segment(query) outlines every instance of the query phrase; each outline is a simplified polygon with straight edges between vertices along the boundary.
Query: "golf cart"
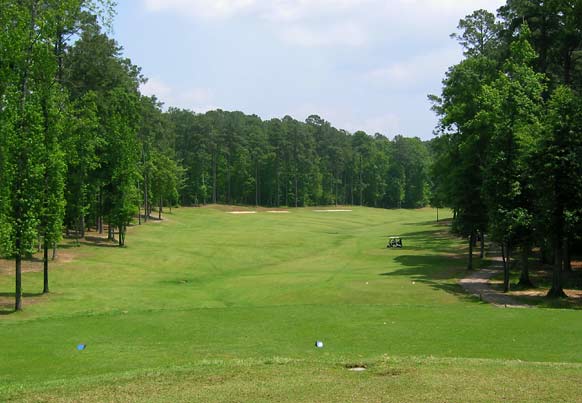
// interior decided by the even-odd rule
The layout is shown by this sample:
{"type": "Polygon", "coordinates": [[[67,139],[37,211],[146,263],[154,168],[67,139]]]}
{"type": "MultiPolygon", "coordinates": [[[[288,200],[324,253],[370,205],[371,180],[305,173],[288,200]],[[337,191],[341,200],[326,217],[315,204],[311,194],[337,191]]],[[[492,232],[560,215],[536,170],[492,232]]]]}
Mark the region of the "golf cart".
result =
{"type": "Polygon", "coordinates": [[[402,238],[397,236],[393,237],[389,237],[389,239],[386,247],[389,248],[401,248],[403,247],[402,238]]]}

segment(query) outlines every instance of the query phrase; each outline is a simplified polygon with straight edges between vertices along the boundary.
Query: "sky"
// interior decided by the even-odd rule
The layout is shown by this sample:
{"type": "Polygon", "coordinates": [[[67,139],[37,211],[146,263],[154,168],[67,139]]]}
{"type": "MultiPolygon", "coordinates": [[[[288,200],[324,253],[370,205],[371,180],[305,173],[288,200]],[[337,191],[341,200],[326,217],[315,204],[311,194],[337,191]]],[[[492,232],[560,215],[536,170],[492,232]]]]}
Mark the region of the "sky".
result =
{"type": "Polygon", "coordinates": [[[440,93],[442,80],[447,69],[462,60],[462,49],[449,35],[455,31],[459,20],[480,7],[493,12],[506,1],[500,0],[121,0],[112,33],[124,50],[124,56],[140,67],[148,82],[140,88],[144,95],[156,95],[165,105],[192,110],[198,113],[219,109],[255,114],[264,119],[279,118],[289,115],[302,121],[312,114],[319,115],[336,127],[353,132],[361,129],[369,134],[381,133],[389,137],[399,134],[409,137],[432,138],[437,119],[426,96],[440,93]]]}

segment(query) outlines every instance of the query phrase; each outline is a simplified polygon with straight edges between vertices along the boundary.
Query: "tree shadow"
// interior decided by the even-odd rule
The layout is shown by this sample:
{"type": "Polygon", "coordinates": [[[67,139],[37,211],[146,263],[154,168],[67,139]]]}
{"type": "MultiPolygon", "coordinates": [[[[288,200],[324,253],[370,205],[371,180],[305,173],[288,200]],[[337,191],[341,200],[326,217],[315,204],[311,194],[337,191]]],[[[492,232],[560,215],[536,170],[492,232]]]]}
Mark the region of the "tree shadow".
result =
{"type": "MultiPolygon", "coordinates": [[[[14,308],[14,304],[15,292],[0,292],[0,298],[3,298],[4,300],[0,302],[0,316],[6,316],[18,313],[14,308]]],[[[43,296],[43,293],[23,293],[23,299],[43,296]]]]}
{"type": "Polygon", "coordinates": [[[405,233],[398,235],[402,238],[403,248],[398,250],[405,252],[406,250],[426,252],[428,250],[441,253],[453,254],[456,255],[462,252],[462,248],[458,240],[452,236],[450,232],[439,229],[433,229],[429,230],[405,233]]]}
{"type": "Polygon", "coordinates": [[[10,308],[6,308],[0,305],[0,316],[6,316],[14,314],[17,312],[13,307],[9,309],[10,308]]]}
{"type": "MultiPolygon", "coordinates": [[[[23,293],[22,296],[24,298],[28,298],[39,297],[45,295],[42,293],[23,293]]],[[[13,292],[0,292],[0,297],[9,298],[15,298],[15,293],[13,292]]]]}
{"type": "Polygon", "coordinates": [[[389,272],[381,273],[380,276],[391,277],[407,277],[416,282],[427,285],[434,289],[442,291],[455,296],[465,302],[481,303],[478,298],[465,292],[456,280],[465,277],[466,273],[464,256],[456,255],[452,256],[426,255],[402,255],[394,259],[402,268],[389,272]]]}
{"type": "Polygon", "coordinates": [[[118,241],[100,237],[87,236],[83,239],[78,241],[80,245],[83,245],[102,247],[107,247],[109,248],[114,247],[118,249],[119,245],[118,241]]]}
{"type": "Polygon", "coordinates": [[[432,226],[445,227],[449,227],[452,225],[453,219],[451,218],[447,218],[441,219],[437,222],[435,217],[435,219],[427,221],[421,222],[416,222],[402,223],[402,225],[407,226],[432,226]]]}

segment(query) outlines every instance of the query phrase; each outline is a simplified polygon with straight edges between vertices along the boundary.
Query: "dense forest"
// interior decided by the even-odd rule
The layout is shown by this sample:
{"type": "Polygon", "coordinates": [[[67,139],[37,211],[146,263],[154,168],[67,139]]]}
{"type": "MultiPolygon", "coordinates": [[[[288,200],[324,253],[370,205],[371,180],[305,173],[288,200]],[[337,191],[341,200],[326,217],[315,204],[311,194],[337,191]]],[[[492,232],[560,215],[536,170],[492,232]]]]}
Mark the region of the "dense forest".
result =
{"type": "Polygon", "coordinates": [[[496,15],[484,10],[478,10],[460,21],[458,33],[453,35],[464,49],[464,60],[449,69],[444,80],[442,94],[430,97],[441,120],[434,145],[437,154],[432,170],[434,198],[439,203],[453,208],[455,215],[454,226],[456,231],[469,239],[470,250],[468,268],[472,268],[472,248],[477,238],[487,233],[489,238],[502,246],[505,272],[504,289],[509,290],[509,271],[513,255],[518,252],[521,264],[520,286],[531,286],[528,264],[532,249],[540,248],[545,262],[554,264],[552,286],[548,295],[552,297],[563,297],[563,275],[571,270],[571,250],[582,234],[582,58],[582,3],[578,1],[560,1],[508,0],[496,15]]]}
{"type": "Polygon", "coordinates": [[[487,237],[503,246],[506,270],[505,289],[509,289],[509,268],[513,253],[521,253],[523,284],[528,284],[528,257],[535,246],[541,248],[545,259],[555,264],[551,296],[562,296],[562,273],[569,270],[571,249],[582,233],[582,54],[582,3],[569,1],[510,0],[494,14],[481,9],[461,20],[455,37],[464,49],[465,58],[446,73],[441,94],[429,96],[440,119],[433,141],[397,136],[391,140],[381,134],[349,133],[312,114],[304,123],[288,116],[265,121],[254,115],[217,110],[203,114],[172,108],[165,110],[155,97],[144,97],[138,89],[146,80],[107,32],[115,13],[114,3],[107,0],[0,0],[0,253],[15,260],[17,310],[21,309],[21,261],[41,247],[44,251],[44,293],[49,291],[48,273],[49,253],[64,235],[83,239],[87,231],[97,231],[124,246],[127,226],[151,219],[154,209],[160,219],[164,208],[178,205],[193,206],[214,203],[299,207],[315,205],[348,204],[383,208],[452,207],[455,231],[470,240],[469,269],[477,239],[487,237]]]}
{"type": "Polygon", "coordinates": [[[395,137],[393,141],[379,134],[372,137],[361,131],[352,134],[335,128],[318,116],[310,116],[304,124],[288,116],[263,122],[258,116],[248,116],[238,112],[214,111],[201,115],[182,110],[171,109],[166,115],[175,134],[176,156],[184,168],[183,183],[179,193],[179,202],[184,205],[216,203],[303,207],[312,205],[345,204],[392,208],[413,208],[425,206],[428,202],[430,157],[429,146],[417,138],[395,137]]]}
{"type": "Polygon", "coordinates": [[[353,204],[378,207],[420,207],[427,204],[430,194],[429,172],[432,148],[421,140],[396,136],[392,141],[380,134],[350,133],[335,128],[318,116],[310,116],[304,123],[288,117],[266,121],[238,112],[214,111],[202,114],[171,108],[165,112],[155,97],[144,97],[138,89],[146,81],[139,67],[123,56],[122,49],[108,34],[116,4],[108,0],[1,0],[0,5],[0,217],[0,255],[15,259],[16,311],[22,308],[22,261],[41,248],[44,252],[44,293],[49,292],[49,255],[64,235],[80,239],[90,230],[107,234],[109,239],[124,247],[127,226],[153,218],[154,209],[160,219],[165,206],[219,203],[278,206],[304,206],[324,204],[353,204]]]}

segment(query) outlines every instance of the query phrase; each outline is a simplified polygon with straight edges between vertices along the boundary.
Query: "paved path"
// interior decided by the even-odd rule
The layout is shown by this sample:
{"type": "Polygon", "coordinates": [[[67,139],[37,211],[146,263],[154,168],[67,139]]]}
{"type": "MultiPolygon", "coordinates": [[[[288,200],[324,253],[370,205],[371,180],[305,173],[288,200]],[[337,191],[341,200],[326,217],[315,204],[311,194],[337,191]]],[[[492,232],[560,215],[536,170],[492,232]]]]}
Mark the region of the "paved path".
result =
{"type": "Polygon", "coordinates": [[[494,262],[489,268],[477,270],[473,272],[467,277],[463,279],[459,282],[463,289],[470,294],[477,296],[481,300],[501,308],[533,308],[533,306],[522,303],[510,296],[500,292],[492,288],[489,280],[498,273],[502,272],[503,268],[501,258],[496,252],[492,251],[488,253],[493,255],[488,259],[494,262]]]}

